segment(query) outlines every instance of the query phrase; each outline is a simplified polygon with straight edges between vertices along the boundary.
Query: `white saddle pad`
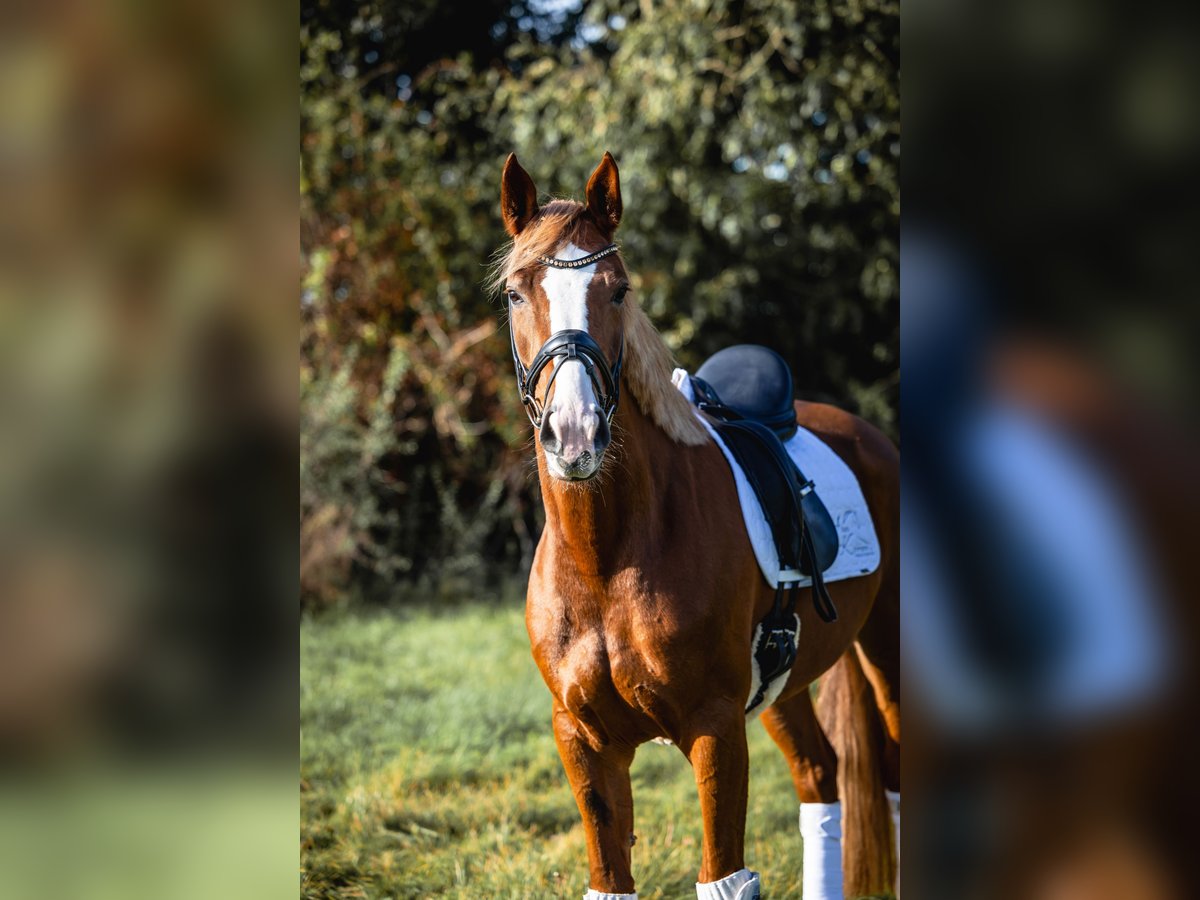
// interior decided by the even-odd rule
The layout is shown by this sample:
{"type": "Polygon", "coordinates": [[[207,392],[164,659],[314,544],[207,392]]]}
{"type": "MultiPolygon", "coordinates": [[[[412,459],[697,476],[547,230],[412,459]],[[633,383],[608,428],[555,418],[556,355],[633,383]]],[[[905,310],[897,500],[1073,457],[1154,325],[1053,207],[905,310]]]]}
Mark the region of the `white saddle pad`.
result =
{"type": "MultiPolygon", "coordinates": [[[[825,582],[832,582],[866,575],[876,570],[880,563],[880,546],[866,502],[854,473],[839,456],[815,435],[799,426],[797,433],[784,444],[792,459],[807,478],[813,481],[815,490],[827,508],[838,530],[839,550],[834,562],[824,574],[825,582]]],[[[733,472],[747,532],[760,567],[768,583],[773,586],[795,580],[803,586],[811,585],[811,579],[796,572],[785,572],[781,568],[769,524],[741,467],[698,409],[695,413],[720,448],[733,472]]],[[[675,369],[672,382],[690,401],[695,402],[688,374],[684,369],[675,369]]]]}

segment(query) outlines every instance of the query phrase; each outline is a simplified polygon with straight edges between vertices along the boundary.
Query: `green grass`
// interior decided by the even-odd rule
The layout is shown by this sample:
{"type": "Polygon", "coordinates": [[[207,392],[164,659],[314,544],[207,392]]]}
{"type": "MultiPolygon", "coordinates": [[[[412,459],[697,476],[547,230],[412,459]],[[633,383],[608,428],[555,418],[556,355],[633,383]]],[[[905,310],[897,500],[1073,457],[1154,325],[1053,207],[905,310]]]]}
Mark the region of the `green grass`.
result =
{"type": "MultiPolygon", "coordinates": [[[[554,746],[549,723],[550,697],[531,658],[520,605],[476,605],[382,613],[348,613],[305,620],[301,629],[301,895],[310,898],[519,898],[582,897],[588,882],[583,831],[554,746]]],[[[676,748],[647,745],[639,750],[633,769],[637,843],[632,854],[641,898],[693,898],[702,829],[690,766],[676,748]]],[[[747,865],[762,872],[765,898],[799,898],[800,852],[796,801],[784,761],[758,722],[749,727],[751,782],[746,850],[747,865]]]]}

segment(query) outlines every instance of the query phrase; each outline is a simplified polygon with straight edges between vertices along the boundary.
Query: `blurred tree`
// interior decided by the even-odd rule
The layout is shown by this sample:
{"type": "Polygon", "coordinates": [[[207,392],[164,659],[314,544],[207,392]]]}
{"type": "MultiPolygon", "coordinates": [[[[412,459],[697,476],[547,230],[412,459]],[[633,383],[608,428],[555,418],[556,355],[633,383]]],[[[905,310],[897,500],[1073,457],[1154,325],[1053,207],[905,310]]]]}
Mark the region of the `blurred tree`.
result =
{"type": "MultiPolygon", "coordinates": [[[[767,343],[792,362],[800,393],[850,405],[894,434],[898,373],[898,3],[600,0],[587,5],[531,1],[447,10],[428,2],[386,11],[382,4],[311,3],[301,13],[301,112],[304,371],[307,383],[329,378],[350,359],[362,417],[377,400],[389,357],[403,352],[407,373],[391,399],[396,451],[377,460],[389,483],[371,529],[374,545],[391,546],[416,575],[472,571],[485,559],[511,564],[531,554],[540,515],[523,416],[515,397],[499,305],[481,291],[483,265],[504,237],[497,217],[498,172],[506,152],[516,149],[544,193],[578,195],[605,148],[614,152],[621,167],[627,212],[619,235],[641,300],[689,369],[722,346],[741,341],[767,343]]],[[[350,467],[341,477],[313,481],[328,487],[367,477],[346,454],[326,454],[350,467]]],[[[305,516],[337,504],[362,504],[360,499],[315,496],[305,516]]],[[[313,389],[304,402],[318,403],[333,392],[313,389]]]]}

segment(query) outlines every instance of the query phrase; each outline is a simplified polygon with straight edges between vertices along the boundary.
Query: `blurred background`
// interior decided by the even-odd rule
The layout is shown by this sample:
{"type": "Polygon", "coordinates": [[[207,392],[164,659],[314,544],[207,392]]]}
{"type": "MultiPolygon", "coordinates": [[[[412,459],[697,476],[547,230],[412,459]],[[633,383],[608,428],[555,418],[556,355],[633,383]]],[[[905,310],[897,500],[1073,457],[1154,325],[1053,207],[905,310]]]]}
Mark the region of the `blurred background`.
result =
{"type": "Polygon", "coordinates": [[[296,305],[295,9],[224,3],[157,6],[71,3],[3,5],[0,15],[0,433],[0,895],[17,898],[294,897],[296,805],[296,305]]]}
{"type": "Polygon", "coordinates": [[[1200,336],[1196,282],[1198,110],[1195,10],[1178,3],[968,2],[916,2],[905,7],[905,208],[902,232],[903,473],[903,637],[908,730],[905,752],[904,888],[920,898],[1064,898],[1155,900],[1195,895],[1194,844],[1188,839],[1200,801],[1200,733],[1192,715],[1200,699],[1195,549],[1199,528],[1196,337],[1200,336]]]}
{"type": "Polygon", "coordinates": [[[301,407],[302,598],[309,609],[359,600],[395,601],[399,582],[461,591],[484,573],[510,577],[526,570],[542,524],[525,415],[516,399],[501,304],[482,287],[485,265],[505,239],[498,215],[499,173],[507,153],[516,151],[544,196],[578,196],[606,149],[620,166],[626,213],[618,235],[641,301],[683,365],[693,370],[716,349],[738,342],[767,343],[791,362],[801,394],[849,406],[896,436],[898,387],[899,29],[897,4],[885,2],[594,2],[506,0],[465,5],[304,2],[301,22],[301,220],[303,257],[301,407]]]}

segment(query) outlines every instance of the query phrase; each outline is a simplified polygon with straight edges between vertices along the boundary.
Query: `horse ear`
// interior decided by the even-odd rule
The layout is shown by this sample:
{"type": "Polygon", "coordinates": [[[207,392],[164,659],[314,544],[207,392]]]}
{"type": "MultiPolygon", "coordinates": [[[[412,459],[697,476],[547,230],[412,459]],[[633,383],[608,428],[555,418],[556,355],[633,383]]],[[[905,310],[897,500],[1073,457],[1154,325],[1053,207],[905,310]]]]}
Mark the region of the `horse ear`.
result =
{"type": "Polygon", "coordinates": [[[516,237],[529,223],[538,211],[536,188],[531,178],[518,162],[515,153],[510,153],[503,169],[501,189],[501,207],[504,226],[509,236],[516,237]]]}
{"type": "Polygon", "coordinates": [[[586,190],[587,206],[599,224],[614,232],[619,224],[622,214],[622,202],[618,168],[612,155],[606,151],[602,160],[589,179],[586,190]]]}

